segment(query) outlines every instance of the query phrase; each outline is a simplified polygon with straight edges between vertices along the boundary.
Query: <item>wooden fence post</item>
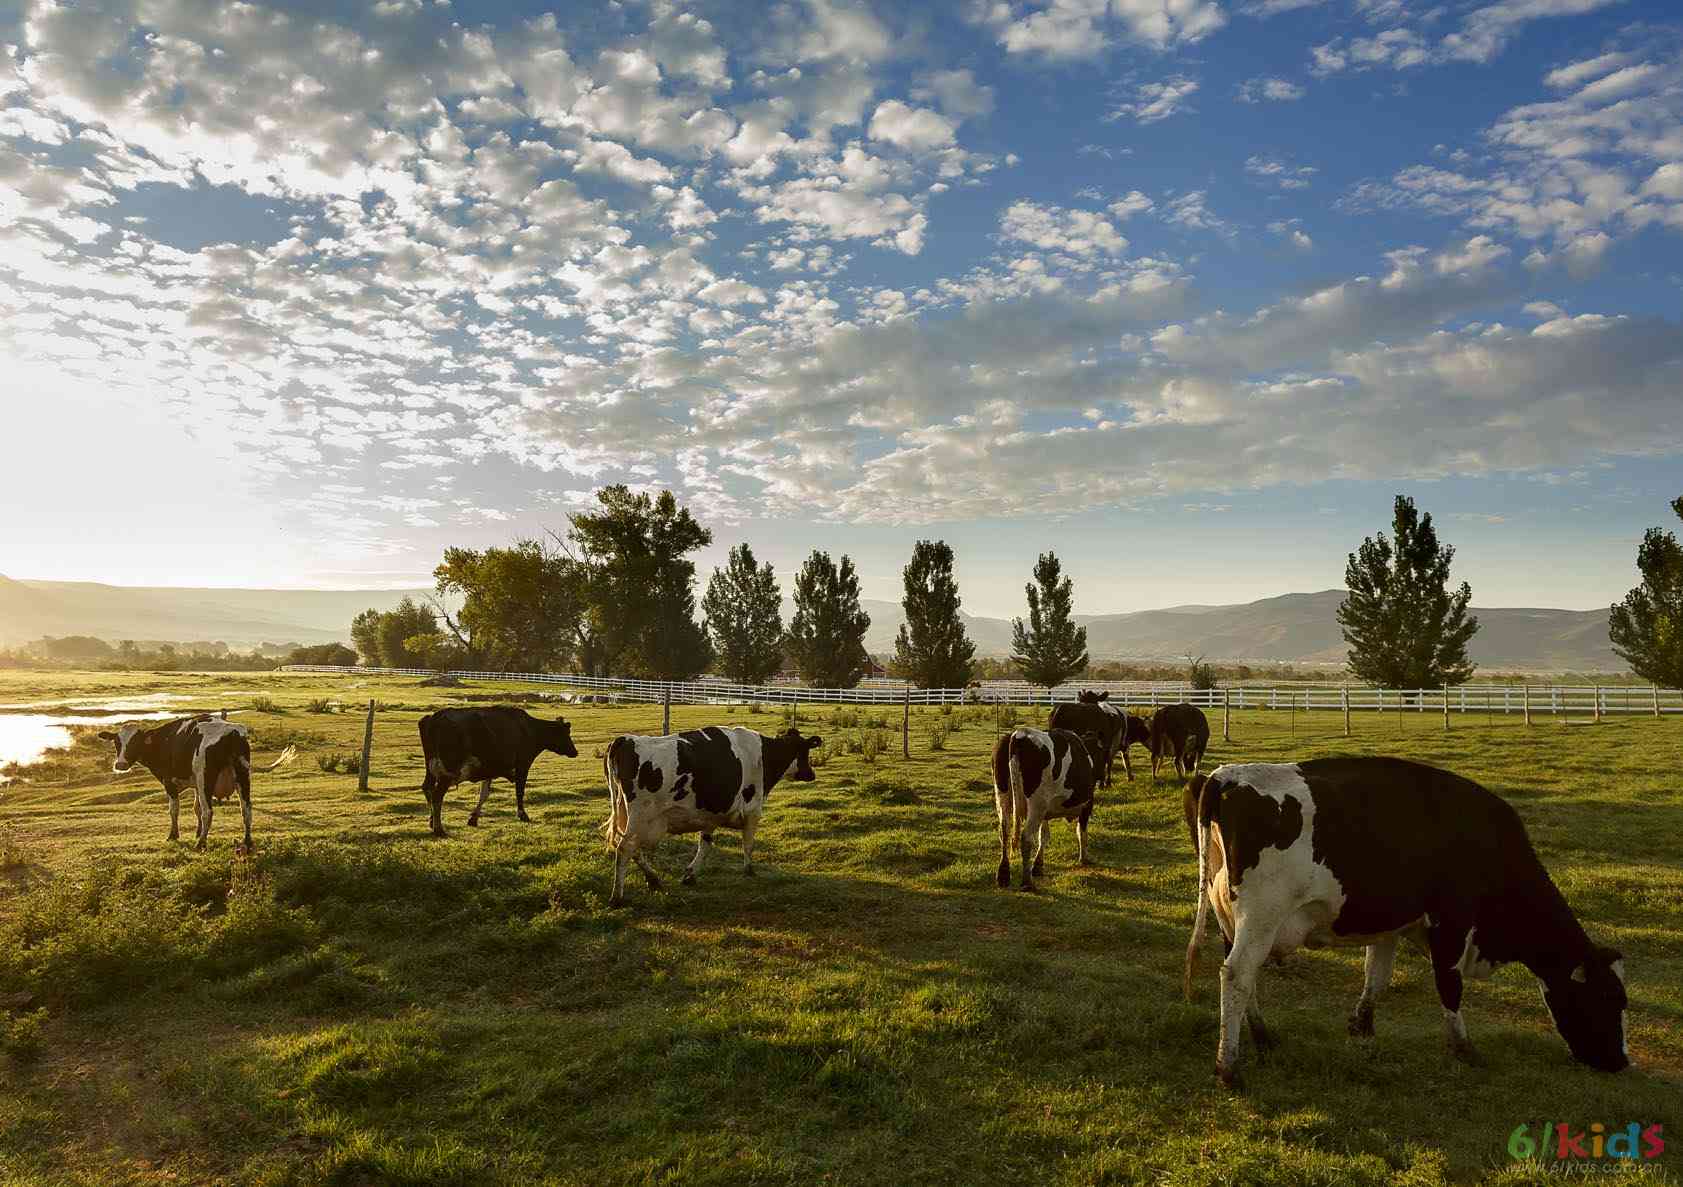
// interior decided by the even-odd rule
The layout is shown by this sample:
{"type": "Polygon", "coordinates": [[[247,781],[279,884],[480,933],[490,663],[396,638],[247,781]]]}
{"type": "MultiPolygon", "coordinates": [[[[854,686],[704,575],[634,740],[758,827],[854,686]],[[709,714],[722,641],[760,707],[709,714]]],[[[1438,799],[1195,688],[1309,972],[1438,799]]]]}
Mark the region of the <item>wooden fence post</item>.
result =
{"type": "Polygon", "coordinates": [[[798,685],[792,690],[792,715],[791,726],[798,726],[798,716],[799,706],[798,685]]]}
{"type": "Polygon", "coordinates": [[[1593,707],[1592,720],[1598,723],[1601,719],[1601,687],[1596,685],[1593,689],[1593,707]]]}
{"type": "Polygon", "coordinates": [[[368,707],[359,773],[359,781],[358,788],[359,792],[366,792],[368,788],[368,779],[375,711],[375,702],[371,697],[368,707]]]}
{"type": "Polygon", "coordinates": [[[1223,741],[1231,743],[1230,723],[1231,711],[1231,689],[1223,688],[1223,741]]]}
{"type": "Polygon", "coordinates": [[[1350,705],[1348,687],[1341,688],[1341,700],[1343,716],[1344,734],[1348,738],[1351,734],[1350,705]]]}
{"type": "Polygon", "coordinates": [[[1450,688],[1446,683],[1443,687],[1443,706],[1444,728],[1445,732],[1449,732],[1450,728],[1450,688]]]}
{"type": "Polygon", "coordinates": [[[663,695],[663,724],[662,735],[669,735],[671,731],[671,682],[667,681],[664,686],[663,695]]]}
{"type": "Polygon", "coordinates": [[[910,755],[909,746],[909,726],[910,694],[911,686],[909,680],[905,683],[904,694],[902,745],[903,758],[909,760],[910,755]]]}
{"type": "Polygon", "coordinates": [[[1656,719],[1660,717],[1660,705],[1659,690],[1656,683],[1652,689],[1652,705],[1653,715],[1656,719]]]}
{"type": "Polygon", "coordinates": [[[1529,726],[1532,724],[1531,719],[1531,713],[1529,697],[1529,685],[1525,683],[1522,687],[1522,710],[1524,725],[1529,726]]]}

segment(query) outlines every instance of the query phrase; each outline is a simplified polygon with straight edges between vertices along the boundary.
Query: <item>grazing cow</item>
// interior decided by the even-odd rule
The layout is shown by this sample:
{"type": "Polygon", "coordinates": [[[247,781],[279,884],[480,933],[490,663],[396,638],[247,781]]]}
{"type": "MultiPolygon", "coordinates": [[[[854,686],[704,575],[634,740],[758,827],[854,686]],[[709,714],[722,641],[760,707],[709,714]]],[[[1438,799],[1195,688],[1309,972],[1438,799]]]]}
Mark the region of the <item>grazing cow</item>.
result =
{"type": "Polygon", "coordinates": [[[782,778],[809,783],[817,778],[810,762],[811,751],[823,744],[820,736],[805,737],[794,727],[772,738],[743,727],[708,727],[665,736],[620,735],[610,744],[604,762],[613,810],[602,828],[608,848],[617,853],[610,906],[621,906],[627,863],[634,860],[654,891],[662,886],[646,855],[668,834],[700,833],[695,854],[682,880],[693,885],[717,828],[741,829],[745,874],[753,876],[752,848],[756,828],[771,791],[782,778]]]}
{"type": "Polygon", "coordinates": [[[442,806],[446,792],[460,782],[481,781],[480,796],[466,823],[475,828],[495,778],[506,778],[514,784],[518,820],[530,822],[523,803],[530,767],[545,749],[567,758],[578,757],[567,720],[544,721],[515,706],[443,709],[422,717],[418,724],[426,770],[422,788],[430,806],[430,830],[439,837],[446,835],[442,822],[442,806]]]}
{"type": "MultiPolygon", "coordinates": [[[[179,797],[184,788],[192,786],[197,820],[196,849],[205,850],[212,819],[213,805],[239,791],[244,827],[243,850],[252,848],[250,791],[251,755],[247,726],[203,714],[154,725],[124,724],[115,731],[100,731],[97,736],[116,744],[112,771],[123,774],[138,764],[152,773],[164,786],[170,809],[169,841],[178,841],[179,797]]],[[[258,770],[269,772],[296,757],[296,748],[288,746],[274,762],[258,770]]]]}
{"type": "Polygon", "coordinates": [[[1165,756],[1172,757],[1174,770],[1185,777],[1195,774],[1208,747],[1210,728],[1205,714],[1195,706],[1183,702],[1162,707],[1155,712],[1150,723],[1149,744],[1152,762],[1152,777],[1156,780],[1160,763],[1165,756]]]}
{"type": "Polygon", "coordinates": [[[996,807],[999,820],[1001,857],[996,879],[1000,887],[1010,886],[1010,853],[1014,843],[1020,847],[1023,890],[1035,890],[1033,877],[1042,874],[1044,850],[1049,841],[1050,819],[1074,819],[1078,843],[1078,864],[1087,865],[1087,828],[1093,804],[1103,740],[1095,734],[1078,735],[1062,728],[1046,731],[1022,727],[1000,737],[992,753],[996,807]]]}
{"type": "Polygon", "coordinates": [[[1399,939],[1408,938],[1424,946],[1431,960],[1451,1052],[1472,1063],[1477,1061],[1460,1012],[1464,978],[1484,978],[1501,963],[1522,962],[1537,979],[1555,1024],[1577,1060],[1602,1071],[1617,1072],[1629,1064],[1623,1017],[1627,1002],[1621,953],[1593,944],[1535,854],[1519,816],[1506,802],[1474,782],[1425,765],[1394,758],[1326,758],[1294,764],[1228,764],[1198,779],[1199,898],[1186,961],[1187,995],[1208,910],[1213,909],[1230,947],[1221,974],[1221,1034],[1216,1074],[1231,1085],[1239,1078],[1239,1018],[1246,1018],[1260,1047],[1269,1042],[1256,1000],[1257,973],[1268,955],[1331,945],[1366,946],[1364,989],[1349,1026],[1353,1034],[1372,1034],[1373,1002],[1389,980],[1399,939]]]}
{"type": "Polygon", "coordinates": [[[1102,750],[1094,752],[1094,758],[1100,765],[1100,786],[1111,786],[1111,770],[1114,757],[1120,752],[1128,781],[1133,780],[1127,747],[1134,743],[1149,743],[1149,728],[1146,722],[1109,701],[1109,691],[1082,690],[1076,702],[1057,704],[1048,718],[1048,729],[1064,729],[1080,734],[1092,733],[1098,736],[1102,750]]]}

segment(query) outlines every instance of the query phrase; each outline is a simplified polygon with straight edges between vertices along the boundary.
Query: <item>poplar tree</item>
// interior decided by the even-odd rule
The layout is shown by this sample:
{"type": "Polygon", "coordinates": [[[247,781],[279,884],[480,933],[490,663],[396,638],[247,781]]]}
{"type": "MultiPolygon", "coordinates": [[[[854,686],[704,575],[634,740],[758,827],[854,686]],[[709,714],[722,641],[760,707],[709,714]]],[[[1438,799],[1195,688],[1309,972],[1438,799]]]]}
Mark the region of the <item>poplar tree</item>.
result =
{"type": "Polygon", "coordinates": [[[730,551],[726,567],[714,570],[703,601],[705,625],[713,645],[718,669],[733,682],[746,685],[760,685],[780,670],[783,660],[784,631],[781,616],[781,593],[771,562],[759,566],[749,545],[743,542],[730,551]]]}
{"type": "Polygon", "coordinates": [[[951,547],[943,541],[917,541],[909,564],[903,569],[905,619],[897,635],[895,664],[903,676],[921,688],[962,688],[969,684],[974,668],[975,643],[969,639],[960,613],[961,601],[953,572],[954,556],[951,547]]]}
{"type": "Polygon", "coordinates": [[[1040,554],[1033,572],[1033,581],[1025,586],[1029,612],[1028,620],[1013,619],[1013,661],[1031,684],[1052,688],[1085,670],[1089,662],[1086,629],[1073,622],[1073,582],[1062,575],[1060,562],[1052,552],[1040,554]]]}
{"type": "MultiPolygon", "coordinates": [[[[1683,548],[1674,534],[1657,527],[1647,530],[1637,553],[1637,565],[1643,583],[1630,591],[1622,601],[1610,608],[1609,633],[1613,649],[1641,678],[1665,687],[1683,687],[1683,548]]],[[[1683,519],[1683,496],[1670,503],[1673,511],[1683,519]]]]}
{"type": "Polygon", "coordinates": [[[858,579],[851,559],[844,554],[837,565],[826,553],[814,550],[796,577],[794,598],[795,612],[790,626],[787,645],[805,682],[814,687],[849,688],[856,686],[867,669],[869,659],[863,640],[871,621],[860,605],[858,579]]]}

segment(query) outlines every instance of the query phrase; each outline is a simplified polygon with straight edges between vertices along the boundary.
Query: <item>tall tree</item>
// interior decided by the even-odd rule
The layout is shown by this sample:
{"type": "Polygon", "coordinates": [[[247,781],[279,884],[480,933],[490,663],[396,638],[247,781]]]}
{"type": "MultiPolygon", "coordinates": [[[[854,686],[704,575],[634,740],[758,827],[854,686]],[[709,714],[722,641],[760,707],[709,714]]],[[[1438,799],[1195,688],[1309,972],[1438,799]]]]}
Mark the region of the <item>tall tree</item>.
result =
{"type": "MultiPolygon", "coordinates": [[[[1609,632],[1614,651],[1642,678],[1666,687],[1683,687],[1683,547],[1672,533],[1655,526],[1647,531],[1637,553],[1637,565],[1643,583],[1630,591],[1620,603],[1610,607],[1609,632]]],[[[1683,519],[1683,496],[1670,503],[1673,511],[1683,519]]]]}
{"type": "Polygon", "coordinates": [[[1073,622],[1073,582],[1062,575],[1060,562],[1052,552],[1039,555],[1033,574],[1033,581],[1025,586],[1029,612],[1027,623],[1022,619],[1013,620],[1013,662],[1031,684],[1052,688],[1084,670],[1089,662],[1086,629],[1073,622]]]}
{"type": "Polygon", "coordinates": [[[761,685],[782,667],[784,634],[781,616],[781,593],[771,562],[759,566],[749,545],[743,542],[730,551],[725,569],[714,569],[703,603],[705,624],[713,645],[719,670],[733,682],[749,685],[761,685]]]}
{"type": "Polygon", "coordinates": [[[1454,548],[1439,543],[1430,514],[1420,515],[1412,499],[1400,495],[1395,499],[1392,540],[1381,534],[1365,539],[1357,552],[1349,555],[1346,576],[1348,594],[1338,611],[1343,637],[1349,645],[1348,668],[1354,676],[1374,686],[1396,688],[1426,688],[1464,683],[1475,671],[1466,646],[1479,627],[1478,618],[1467,615],[1471,588],[1464,582],[1452,593],[1448,584],[1454,548]]]}
{"type": "Polygon", "coordinates": [[[851,559],[844,554],[837,566],[826,553],[814,550],[796,577],[794,598],[795,612],[790,626],[787,644],[804,680],[813,687],[854,688],[867,670],[869,659],[863,641],[871,620],[859,604],[859,582],[851,559]]]}
{"type": "Polygon", "coordinates": [[[919,541],[915,545],[911,560],[903,570],[904,594],[902,603],[906,618],[897,635],[895,662],[901,673],[920,688],[963,688],[969,684],[974,669],[975,643],[969,639],[960,613],[961,601],[953,573],[954,553],[944,541],[919,541]]]}
{"type": "Polygon", "coordinates": [[[713,537],[668,490],[653,498],[646,492],[635,493],[622,484],[597,491],[598,510],[571,514],[569,539],[574,546],[588,605],[586,630],[580,645],[590,649],[589,663],[606,669],[620,664],[632,674],[656,679],[685,680],[699,673],[712,659],[705,631],[695,620],[695,566],[688,554],[708,545],[713,537]]]}
{"type": "Polygon", "coordinates": [[[354,617],[350,630],[353,644],[363,663],[372,666],[381,666],[384,662],[381,646],[380,633],[381,612],[373,608],[369,608],[354,617]]]}
{"type": "Polygon", "coordinates": [[[379,615],[377,635],[381,663],[388,667],[410,668],[427,666],[427,656],[409,645],[409,640],[418,636],[430,636],[438,633],[438,621],[433,611],[405,596],[395,608],[379,615]]]}
{"type": "Polygon", "coordinates": [[[434,607],[447,630],[466,657],[466,666],[506,671],[515,668],[542,672],[567,662],[583,607],[568,558],[537,540],[526,539],[504,548],[491,548],[482,552],[463,548],[448,548],[434,574],[438,596],[459,599],[460,609],[452,616],[441,601],[434,607]]]}

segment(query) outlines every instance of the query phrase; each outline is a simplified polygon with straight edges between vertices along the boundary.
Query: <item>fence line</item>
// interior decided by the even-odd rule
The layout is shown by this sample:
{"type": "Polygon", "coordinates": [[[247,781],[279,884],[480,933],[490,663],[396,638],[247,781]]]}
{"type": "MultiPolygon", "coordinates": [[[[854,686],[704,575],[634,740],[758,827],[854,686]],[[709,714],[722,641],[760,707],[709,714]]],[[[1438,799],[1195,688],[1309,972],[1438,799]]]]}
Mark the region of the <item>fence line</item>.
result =
{"type": "Polygon", "coordinates": [[[753,701],[768,704],[951,705],[962,704],[1045,705],[1074,701],[1083,688],[1109,692],[1111,704],[1146,708],[1182,702],[1205,708],[1460,714],[1474,713],[1554,717],[1635,714],[1656,716],[1683,713],[1683,691],[1649,686],[1617,685],[1593,686],[1469,684],[1451,688],[1381,689],[1369,686],[1326,683],[1233,684],[1213,689],[1195,689],[1186,683],[1131,681],[1069,683],[1050,690],[1016,681],[986,682],[966,688],[936,689],[908,688],[903,681],[872,680],[850,689],[811,688],[790,684],[749,686],[709,679],[684,683],[570,674],[378,668],[356,666],[286,665],[283,672],[429,677],[551,684],[617,701],[683,704],[727,704],[753,701]]]}

